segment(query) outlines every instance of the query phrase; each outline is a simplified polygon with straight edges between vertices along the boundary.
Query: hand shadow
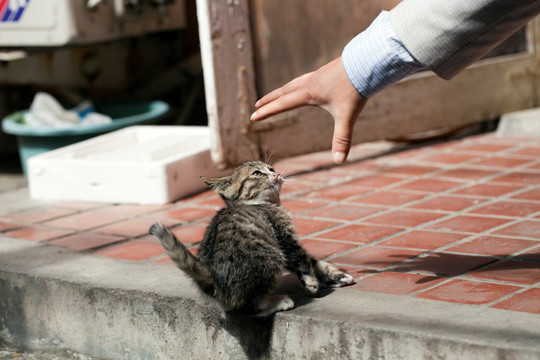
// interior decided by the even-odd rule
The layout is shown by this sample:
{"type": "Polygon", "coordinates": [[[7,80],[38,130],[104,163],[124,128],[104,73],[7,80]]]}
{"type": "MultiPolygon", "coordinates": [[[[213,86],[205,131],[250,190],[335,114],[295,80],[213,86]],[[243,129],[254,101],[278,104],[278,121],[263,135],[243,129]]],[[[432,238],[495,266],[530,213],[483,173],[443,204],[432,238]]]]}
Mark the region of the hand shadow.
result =
{"type": "MultiPolygon", "coordinates": [[[[388,261],[366,262],[366,265],[371,264],[379,266],[383,265],[390,266],[382,270],[375,271],[369,270],[364,272],[389,272],[387,271],[410,273],[432,273],[416,281],[419,284],[440,280],[440,278],[450,278],[462,275],[468,273],[479,273],[492,271],[507,271],[519,269],[533,269],[536,271],[531,276],[538,276],[536,270],[540,269],[540,253],[529,253],[518,255],[501,254],[486,256],[458,254],[441,252],[431,254],[424,256],[421,255],[411,260],[407,259],[397,264],[392,261],[388,261]]],[[[396,254],[389,257],[403,259],[403,255],[398,254],[396,249],[396,254]]]]}

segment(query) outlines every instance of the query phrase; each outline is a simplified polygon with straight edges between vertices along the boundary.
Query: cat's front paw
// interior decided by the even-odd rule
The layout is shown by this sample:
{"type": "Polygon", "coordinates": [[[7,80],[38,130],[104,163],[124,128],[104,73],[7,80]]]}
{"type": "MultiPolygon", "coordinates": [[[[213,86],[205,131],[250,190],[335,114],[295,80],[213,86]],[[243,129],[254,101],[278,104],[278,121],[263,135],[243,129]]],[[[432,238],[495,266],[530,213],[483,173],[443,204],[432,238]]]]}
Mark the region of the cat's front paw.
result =
{"type": "Polygon", "coordinates": [[[327,262],[323,261],[317,261],[315,268],[316,275],[323,285],[323,286],[332,288],[343,287],[349,285],[354,284],[354,280],[352,276],[342,271],[335,266],[327,262]]]}
{"type": "Polygon", "coordinates": [[[303,275],[302,278],[302,282],[304,286],[304,288],[311,294],[316,294],[319,288],[319,283],[317,279],[313,276],[309,275],[303,275]]]}
{"type": "Polygon", "coordinates": [[[352,276],[346,273],[341,273],[339,274],[333,274],[332,278],[328,277],[327,277],[323,283],[325,287],[332,288],[337,288],[346,286],[354,284],[355,282],[352,276]]]}
{"type": "Polygon", "coordinates": [[[294,308],[294,302],[289,296],[283,295],[278,296],[269,296],[262,300],[259,304],[259,312],[256,316],[260,317],[264,317],[268,316],[277,312],[286,311],[294,308]]]}
{"type": "Polygon", "coordinates": [[[346,273],[342,273],[342,277],[338,279],[337,280],[333,285],[333,287],[342,287],[354,284],[355,283],[354,278],[350,275],[346,273]]]}

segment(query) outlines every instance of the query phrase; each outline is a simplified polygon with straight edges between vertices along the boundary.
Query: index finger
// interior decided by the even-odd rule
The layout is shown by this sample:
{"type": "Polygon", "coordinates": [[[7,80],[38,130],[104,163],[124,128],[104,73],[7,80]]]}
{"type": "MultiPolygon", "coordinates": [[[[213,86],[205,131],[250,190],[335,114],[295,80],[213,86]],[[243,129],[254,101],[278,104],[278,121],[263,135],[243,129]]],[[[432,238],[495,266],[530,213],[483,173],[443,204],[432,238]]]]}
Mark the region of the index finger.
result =
{"type": "Polygon", "coordinates": [[[308,101],[307,103],[308,97],[306,91],[298,90],[287,94],[273,97],[262,105],[259,104],[260,108],[252,114],[250,119],[253,121],[263,120],[273,115],[300,107],[305,105],[309,105],[308,101]]]}
{"type": "Polygon", "coordinates": [[[292,80],[281,87],[274,90],[264,96],[256,102],[255,106],[258,108],[263,106],[273,101],[282,96],[284,96],[299,89],[302,85],[303,81],[313,73],[307,73],[292,80]]]}

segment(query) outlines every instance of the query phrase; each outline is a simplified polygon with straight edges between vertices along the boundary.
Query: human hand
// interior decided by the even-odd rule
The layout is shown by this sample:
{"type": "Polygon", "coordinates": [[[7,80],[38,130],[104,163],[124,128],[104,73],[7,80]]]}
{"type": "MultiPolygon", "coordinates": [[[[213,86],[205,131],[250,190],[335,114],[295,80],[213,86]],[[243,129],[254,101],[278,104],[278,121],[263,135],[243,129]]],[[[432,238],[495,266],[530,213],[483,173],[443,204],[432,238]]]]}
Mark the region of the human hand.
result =
{"type": "Polygon", "coordinates": [[[340,164],[344,163],[348,155],[352,142],[353,129],[359,115],[367,101],[354,87],[347,76],[340,56],[316,71],[303,75],[262,97],[255,105],[257,109],[251,116],[251,121],[259,121],[285,111],[308,105],[317,106],[324,109],[330,113],[334,119],[334,130],[332,142],[332,152],[334,162],[340,164]]]}

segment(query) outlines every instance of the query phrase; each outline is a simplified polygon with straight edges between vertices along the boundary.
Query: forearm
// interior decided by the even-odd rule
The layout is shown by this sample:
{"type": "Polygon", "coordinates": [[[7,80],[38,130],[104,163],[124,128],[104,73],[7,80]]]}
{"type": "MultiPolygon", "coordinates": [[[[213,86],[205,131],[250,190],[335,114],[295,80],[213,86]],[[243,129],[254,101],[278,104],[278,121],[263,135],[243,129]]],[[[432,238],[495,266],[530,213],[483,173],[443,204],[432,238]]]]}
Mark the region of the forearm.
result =
{"type": "Polygon", "coordinates": [[[462,0],[405,0],[389,12],[392,26],[404,45],[419,62],[442,78],[449,79],[453,77],[465,68],[480,59],[496,46],[518,30],[540,12],[540,0],[476,0],[472,1],[462,0]]]}
{"type": "Polygon", "coordinates": [[[540,12],[540,0],[476,0],[472,1],[460,0],[405,0],[389,12],[382,12],[370,26],[347,44],[342,54],[343,64],[350,81],[362,96],[369,98],[386,87],[424,68],[431,70],[444,79],[450,79],[465,68],[479,59],[515,32],[540,12]]]}

